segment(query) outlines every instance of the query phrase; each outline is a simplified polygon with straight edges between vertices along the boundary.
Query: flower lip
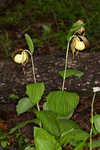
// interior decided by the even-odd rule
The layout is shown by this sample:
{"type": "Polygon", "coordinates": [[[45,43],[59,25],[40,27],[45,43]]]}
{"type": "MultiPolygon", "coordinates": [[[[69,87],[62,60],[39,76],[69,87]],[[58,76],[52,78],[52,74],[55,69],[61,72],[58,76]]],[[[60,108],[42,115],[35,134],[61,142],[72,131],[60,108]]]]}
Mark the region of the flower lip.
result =
{"type": "Polygon", "coordinates": [[[94,92],[99,92],[100,91],[100,87],[93,87],[93,92],[96,93],[94,92]]]}
{"type": "Polygon", "coordinates": [[[21,54],[16,54],[14,58],[14,61],[19,64],[23,64],[27,63],[28,59],[28,55],[26,51],[22,51],[21,54]]]}
{"type": "Polygon", "coordinates": [[[76,41],[75,47],[77,50],[81,50],[80,51],[85,49],[85,45],[84,42],[80,41],[76,41]]]}

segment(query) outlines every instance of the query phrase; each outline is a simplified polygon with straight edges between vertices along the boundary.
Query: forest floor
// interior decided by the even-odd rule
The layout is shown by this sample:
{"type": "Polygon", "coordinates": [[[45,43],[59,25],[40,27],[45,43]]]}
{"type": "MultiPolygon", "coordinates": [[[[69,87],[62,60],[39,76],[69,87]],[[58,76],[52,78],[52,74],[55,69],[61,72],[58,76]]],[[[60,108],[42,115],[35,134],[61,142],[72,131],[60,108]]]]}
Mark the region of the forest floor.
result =
{"type": "MultiPolygon", "coordinates": [[[[19,116],[17,116],[16,111],[16,105],[19,101],[10,98],[10,94],[14,94],[18,95],[19,99],[25,96],[26,85],[29,83],[33,83],[33,79],[31,65],[31,61],[28,62],[25,67],[25,75],[24,73],[21,65],[17,64],[11,59],[1,57],[0,62],[0,128],[2,128],[4,133],[16,125],[17,123],[34,118],[34,114],[30,112],[24,114],[19,116]]],[[[82,129],[89,132],[90,130],[90,116],[91,104],[93,93],[92,88],[98,86],[100,87],[100,67],[99,69],[100,63],[100,53],[94,52],[82,52],[79,56],[74,58],[76,59],[72,59],[72,55],[70,52],[69,56],[69,60],[68,67],[69,68],[77,69],[85,73],[84,74],[83,77],[79,78],[77,77],[73,77],[73,76],[67,79],[65,85],[65,90],[69,91],[73,91],[78,93],[80,97],[80,101],[78,106],[72,117],[72,119],[76,121],[80,126],[82,129]]],[[[51,91],[57,90],[61,89],[62,83],[62,79],[59,74],[59,70],[60,71],[64,70],[65,56],[65,52],[58,52],[55,54],[35,54],[34,59],[35,66],[36,76],[38,82],[44,82],[45,86],[45,93],[42,99],[41,104],[41,108],[47,94],[51,91]]],[[[26,126],[20,130],[22,135],[26,138],[26,137],[30,139],[30,143],[33,136],[33,124],[31,124],[26,126]]],[[[94,114],[98,113],[99,115],[100,113],[100,94],[97,94],[94,105],[94,114]]],[[[10,139],[10,144],[14,139],[14,142],[10,148],[10,150],[19,150],[17,141],[16,140],[13,134],[10,139]]],[[[100,139],[100,136],[97,136],[97,139],[100,139]]],[[[66,150],[71,148],[67,147],[66,146],[66,150]]]]}

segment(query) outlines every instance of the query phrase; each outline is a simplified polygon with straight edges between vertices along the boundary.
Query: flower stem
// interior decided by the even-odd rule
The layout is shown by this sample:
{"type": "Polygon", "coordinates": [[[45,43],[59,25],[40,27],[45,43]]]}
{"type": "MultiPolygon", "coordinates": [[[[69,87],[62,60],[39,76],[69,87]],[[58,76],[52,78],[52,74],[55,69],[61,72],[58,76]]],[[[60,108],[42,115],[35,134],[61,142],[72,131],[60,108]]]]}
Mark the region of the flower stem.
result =
{"type": "Polygon", "coordinates": [[[62,91],[64,91],[65,82],[66,76],[66,72],[68,65],[68,54],[69,50],[70,42],[72,38],[72,36],[68,42],[67,46],[66,55],[65,65],[64,74],[62,87],[62,91]]]}
{"type": "Polygon", "coordinates": [[[33,75],[34,81],[34,83],[36,83],[35,70],[34,63],[32,55],[31,56],[32,68],[33,75]]]}
{"type": "Polygon", "coordinates": [[[34,80],[34,83],[36,83],[35,70],[34,64],[33,57],[30,52],[30,51],[25,49],[24,51],[26,51],[31,57],[32,69],[33,76],[34,80]]]}
{"type": "MultiPolygon", "coordinates": [[[[35,70],[33,58],[32,54],[31,56],[32,66],[33,77],[34,79],[34,83],[36,83],[35,70]]],[[[39,112],[40,110],[39,103],[37,103],[37,108],[39,112]]]]}
{"type": "MultiPolygon", "coordinates": [[[[35,70],[33,57],[30,52],[29,50],[24,50],[27,52],[28,52],[31,57],[32,69],[33,76],[34,80],[34,83],[36,83],[35,70]]],[[[37,102],[37,108],[39,112],[40,110],[40,108],[38,103],[37,102]]]]}
{"type": "Polygon", "coordinates": [[[93,107],[96,94],[96,93],[95,91],[92,99],[91,108],[91,123],[90,136],[90,150],[92,150],[92,135],[93,123],[93,107]]]}

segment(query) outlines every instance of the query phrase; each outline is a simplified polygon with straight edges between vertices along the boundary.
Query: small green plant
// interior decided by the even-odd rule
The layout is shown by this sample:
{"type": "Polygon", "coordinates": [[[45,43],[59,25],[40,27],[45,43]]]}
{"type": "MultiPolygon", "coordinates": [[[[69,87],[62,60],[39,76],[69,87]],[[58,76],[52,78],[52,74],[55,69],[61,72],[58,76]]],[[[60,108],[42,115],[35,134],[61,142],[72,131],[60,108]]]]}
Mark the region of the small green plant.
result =
{"type": "Polygon", "coordinates": [[[11,99],[19,99],[19,97],[18,96],[14,94],[10,94],[9,97],[11,99]]]}
{"type": "MultiPolygon", "coordinates": [[[[77,70],[73,69],[68,69],[68,54],[70,43],[74,36],[74,33],[82,27],[84,25],[76,24],[78,23],[74,24],[67,37],[68,43],[66,53],[65,67],[64,71],[61,71],[60,74],[61,75],[63,79],[62,88],[61,90],[54,91],[49,93],[46,97],[46,102],[44,102],[43,107],[40,111],[39,103],[43,95],[45,90],[45,86],[43,82],[37,82],[35,76],[33,59],[34,47],[33,43],[29,35],[25,33],[25,36],[27,43],[29,47],[29,50],[25,50],[25,52],[29,53],[31,57],[32,62],[32,66],[34,81],[34,83],[28,84],[26,87],[26,97],[20,99],[16,107],[17,114],[19,115],[30,110],[31,110],[35,113],[36,117],[36,118],[32,120],[28,120],[20,123],[9,131],[9,134],[11,134],[17,130],[21,128],[22,128],[29,123],[35,123],[39,127],[35,126],[34,129],[34,144],[35,145],[31,146],[32,145],[26,146],[25,150],[62,150],[62,147],[64,147],[69,144],[70,145],[75,148],[73,149],[76,150],[81,150],[85,147],[89,146],[86,142],[89,137],[89,134],[81,129],[80,129],[79,125],[77,125],[75,121],[71,120],[72,114],[73,116],[74,111],[79,103],[79,97],[77,93],[73,92],[69,92],[64,90],[65,86],[65,79],[69,77],[70,76],[75,75],[80,78],[83,74],[83,73],[77,70]],[[37,109],[33,106],[37,105],[37,109]]],[[[100,126],[98,123],[98,116],[96,116],[94,120],[97,131],[100,131],[100,126]]],[[[96,147],[97,145],[96,144],[97,140],[94,144],[96,147]]],[[[93,116],[92,118],[92,124],[93,122],[93,116]]],[[[93,146],[91,143],[90,147],[93,146]]],[[[23,59],[23,57],[20,58],[23,59]]]]}
{"type": "MultiPolygon", "coordinates": [[[[93,145],[92,147],[93,144],[92,139],[92,135],[93,131],[95,135],[98,133],[100,133],[100,114],[97,114],[93,116],[93,107],[96,95],[96,92],[100,91],[100,88],[98,87],[94,87],[93,89],[93,93],[94,92],[92,101],[91,106],[91,124],[90,137],[90,150],[92,150],[93,145]],[[95,127],[94,128],[94,126],[95,126],[95,127]]],[[[100,147],[100,144],[99,145],[100,147]]]]}
{"type": "Polygon", "coordinates": [[[10,39],[9,41],[8,32],[6,30],[4,35],[0,35],[0,43],[5,52],[4,52],[8,58],[9,57],[11,56],[11,52],[10,52],[9,48],[11,45],[12,41],[10,39]]]}
{"type": "Polygon", "coordinates": [[[10,137],[8,133],[6,132],[5,134],[1,129],[0,134],[0,146],[1,150],[4,149],[6,149],[9,145],[9,137],[10,137]]]}
{"type": "Polygon", "coordinates": [[[42,26],[41,37],[33,39],[34,44],[39,48],[43,47],[45,42],[45,46],[46,46],[50,45],[50,41],[53,36],[51,28],[51,24],[43,24],[42,23],[41,28],[42,26]]]}
{"type": "Polygon", "coordinates": [[[2,148],[7,148],[8,142],[6,141],[1,141],[1,144],[2,148]]]}

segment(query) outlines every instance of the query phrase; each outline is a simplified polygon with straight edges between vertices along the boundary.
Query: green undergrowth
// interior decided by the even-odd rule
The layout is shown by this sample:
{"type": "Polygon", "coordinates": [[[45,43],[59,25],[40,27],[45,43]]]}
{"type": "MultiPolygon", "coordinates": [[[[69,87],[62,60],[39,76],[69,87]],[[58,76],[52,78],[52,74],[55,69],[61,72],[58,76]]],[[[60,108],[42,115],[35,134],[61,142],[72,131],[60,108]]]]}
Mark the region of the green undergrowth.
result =
{"type": "MultiPolygon", "coordinates": [[[[66,36],[72,23],[81,18],[86,22],[87,37],[89,38],[91,44],[87,51],[99,51],[100,46],[99,45],[97,40],[100,38],[100,25],[99,27],[100,19],[99,15],[100,13],[100,9],[99,0],[92,1],[88,0],[86,2],[79,0],[77,2],[73,0],[61,0],[63,1],[55,0],[56,1],[50,0],[42,0],[44,1],[38,0],[28,0],[30,1],[16,2],[15,6],[13,4],[6,9],[4,13],[0,17],[0,23],[2,27],[7,27],[3,29],[7,32],[9,31],[10,26],[14,26],[14,32],[16,29],[18,33],[19,31],[22,37],[23,37],[26,32],[32,35],[32,38],[35,45],[38,49],[39,50],[44,47],[44,43],[46,48],[47,47],[55,47],[55,49],[66,49],[66,36]]],[[[8,39],[12,42],[11,47],[13,44],[13,39],[8,39]]],[[[6,38],[4,41],[7,43],[6,38]]],[[[14,43],[18,45],[18,42],[14,43]]],[[[24,48],[27,45],[23,45],[24,48]]],[[[3,33],[0,35],[3,36],[3,33]]],[[[2,32],[2,28],[1,31],[2,32]]]]}

